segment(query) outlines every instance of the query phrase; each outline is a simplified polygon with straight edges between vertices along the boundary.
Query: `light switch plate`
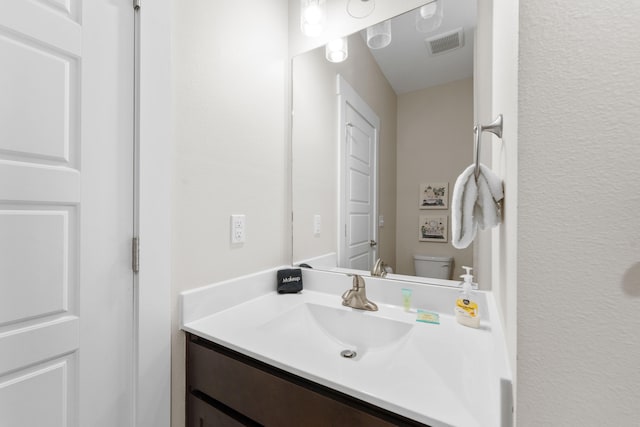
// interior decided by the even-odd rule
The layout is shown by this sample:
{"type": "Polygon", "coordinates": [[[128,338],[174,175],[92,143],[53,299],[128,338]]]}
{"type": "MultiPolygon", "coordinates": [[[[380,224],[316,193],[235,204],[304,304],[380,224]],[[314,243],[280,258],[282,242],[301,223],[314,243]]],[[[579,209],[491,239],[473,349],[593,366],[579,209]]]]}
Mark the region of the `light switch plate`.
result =
{"type": "Polygon", "coordinates": [[[313,228],[313,234],[316,235],[320,235],[321,231],[321,216],[319,215],[314,215],[313,228]]]}

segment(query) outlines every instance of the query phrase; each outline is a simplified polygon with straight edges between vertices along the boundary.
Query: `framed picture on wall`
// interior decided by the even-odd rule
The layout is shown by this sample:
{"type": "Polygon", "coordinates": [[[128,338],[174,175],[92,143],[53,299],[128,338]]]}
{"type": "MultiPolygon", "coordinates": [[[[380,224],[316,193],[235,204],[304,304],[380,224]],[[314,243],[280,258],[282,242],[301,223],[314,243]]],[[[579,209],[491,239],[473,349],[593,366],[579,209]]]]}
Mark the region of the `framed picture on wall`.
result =
{"type": "Polygon", "coordinates": [[[420,183],[419,206],[420,209],[448,209],[448,183],[420,183]]]}
{"type": "Polygon", "coordinates": [[[419,215],[419,241],[426,242],[448,242],[448,215],[419,215]]]}

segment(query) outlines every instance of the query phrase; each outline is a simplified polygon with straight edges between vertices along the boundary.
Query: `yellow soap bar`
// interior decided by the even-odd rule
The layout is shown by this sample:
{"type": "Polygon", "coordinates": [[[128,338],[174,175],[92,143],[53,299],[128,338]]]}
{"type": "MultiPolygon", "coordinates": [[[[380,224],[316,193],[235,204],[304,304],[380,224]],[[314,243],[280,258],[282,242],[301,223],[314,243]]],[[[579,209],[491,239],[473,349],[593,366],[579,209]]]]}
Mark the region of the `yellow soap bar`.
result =
{"type": "Polygon", "coordinates": [[[425,310],[418,310],[417,315],[416,321],[421,322],[435,324],[440,324],[439,318],[439,314],[434,312],[430,312],[425,310]]]}

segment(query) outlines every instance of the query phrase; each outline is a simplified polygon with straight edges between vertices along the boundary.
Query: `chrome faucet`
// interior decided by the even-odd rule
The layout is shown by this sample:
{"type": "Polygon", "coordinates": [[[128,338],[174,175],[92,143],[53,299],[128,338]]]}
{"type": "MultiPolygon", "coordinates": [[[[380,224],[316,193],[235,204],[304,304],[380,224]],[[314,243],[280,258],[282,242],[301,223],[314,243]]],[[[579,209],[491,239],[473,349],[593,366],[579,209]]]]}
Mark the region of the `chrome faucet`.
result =
{"type": "Polygon", "coordinates": [[[372,311],[377,311],[378,309],[377,305],[367,299],[365,289],[365,281],[360,275],[353,275],[353,287],[345,292],[342,296],[342,305],[358,309],[372,311]]]}
{"type": "Polygon", "coordinates": [[[387,274],[386,268],[385,270],[386,264],[381,260],[383,259],[378,258],[373,267],[371,271],[371,276],[374,277],[385,277],[387,274]]]}

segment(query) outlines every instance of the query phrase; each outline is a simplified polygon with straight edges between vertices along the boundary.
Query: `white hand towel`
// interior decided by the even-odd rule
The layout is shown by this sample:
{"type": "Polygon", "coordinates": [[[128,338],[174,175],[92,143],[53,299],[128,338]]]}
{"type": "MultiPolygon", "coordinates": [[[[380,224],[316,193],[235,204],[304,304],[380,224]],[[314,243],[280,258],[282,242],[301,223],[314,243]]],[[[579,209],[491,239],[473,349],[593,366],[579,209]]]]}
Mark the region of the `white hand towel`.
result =
{"type": "Polygon", "coordinates": [[[483,229],[494,227],[501,223],[501,210],[500,201],[504,198],[502,181],[488,168],[480,163],[480,171],[476,182],[474,175],[475,165],[468,166],[458,178],[454,186],[452,201],[452,245],[456,248],[460,249],[468,247],[475,237],[478,228],[483,229]]]}

